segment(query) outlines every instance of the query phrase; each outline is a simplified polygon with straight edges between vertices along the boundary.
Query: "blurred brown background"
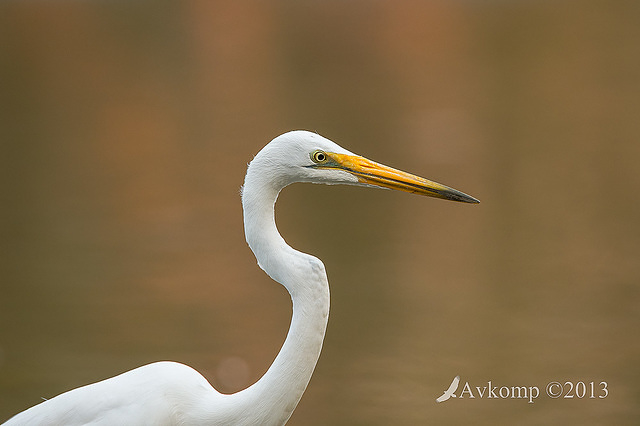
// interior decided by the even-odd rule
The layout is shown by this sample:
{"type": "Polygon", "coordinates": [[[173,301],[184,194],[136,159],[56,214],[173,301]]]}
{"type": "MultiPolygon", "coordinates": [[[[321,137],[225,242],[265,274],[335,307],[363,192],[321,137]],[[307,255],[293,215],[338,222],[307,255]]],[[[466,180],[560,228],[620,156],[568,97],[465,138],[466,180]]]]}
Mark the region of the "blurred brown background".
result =
{"type": "Polygon", "coordinates": [[[453,186],[482,200],[475,206],[361,188],[296,185],[284,191],[277,207],[279,228],[289,243],[324,260],[331,281],[332,311],[322,357],[290,425],[486,424],[637,424],[640,420],[640,288],[640,171],[640,2],[630,1],[455,1],[203,2],[3,2],[0,14],[0,421],[54,394],[157,360],[177,360],[199,369],[220,391],[233,392],[249,385],[267,369],[284,340],[290,317],[289,295],[260,271],[244,241],[239,194],[247,161],[265,144],[283,131],[300,128],[316,131],[357,153],[453,186]],[[533,405],[519,399],[460,399],[437,405],[435,401],[457,373],[472,385],[544,385],[550,381],[608,381],[609,396],[604,399],[551,399],[542,395],[533,405]]]}

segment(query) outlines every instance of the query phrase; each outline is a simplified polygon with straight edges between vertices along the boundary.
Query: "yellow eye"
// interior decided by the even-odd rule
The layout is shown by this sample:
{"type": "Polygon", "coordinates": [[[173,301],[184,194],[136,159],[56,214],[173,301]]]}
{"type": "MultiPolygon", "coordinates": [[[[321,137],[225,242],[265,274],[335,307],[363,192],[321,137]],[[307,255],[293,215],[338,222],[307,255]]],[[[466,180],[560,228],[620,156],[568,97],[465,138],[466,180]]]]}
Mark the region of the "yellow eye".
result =
{"type": "Polygon", "coordinates": [[[327,155],[324,151],[320,150],[317,150],[310,154],[311,159],[316,163],[324,163],[328,160],[328,156],[327,155]]]}

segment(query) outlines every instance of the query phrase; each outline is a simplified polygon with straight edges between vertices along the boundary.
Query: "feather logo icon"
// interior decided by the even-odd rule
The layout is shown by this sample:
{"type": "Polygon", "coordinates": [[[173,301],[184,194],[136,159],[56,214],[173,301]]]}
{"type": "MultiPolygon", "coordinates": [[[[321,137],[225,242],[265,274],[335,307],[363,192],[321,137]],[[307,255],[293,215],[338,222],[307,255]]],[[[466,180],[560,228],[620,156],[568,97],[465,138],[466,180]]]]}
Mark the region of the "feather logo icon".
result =
{"type": "Polygon", "coordinates": [[[460,376],[456,376],[452,381],[449,387],[444,392],[441,396],[436,399],[436,402],[440,403],[446,401],[452,397],[456,397],[457,396],[453,393],[457,390],[460,380],[460,376]]]}

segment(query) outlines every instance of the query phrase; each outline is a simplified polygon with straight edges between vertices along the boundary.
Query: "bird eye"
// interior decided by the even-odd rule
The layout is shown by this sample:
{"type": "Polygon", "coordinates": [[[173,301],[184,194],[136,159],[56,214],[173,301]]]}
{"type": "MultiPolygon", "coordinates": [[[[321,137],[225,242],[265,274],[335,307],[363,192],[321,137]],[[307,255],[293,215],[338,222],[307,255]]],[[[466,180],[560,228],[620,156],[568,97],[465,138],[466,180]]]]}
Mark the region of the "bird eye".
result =
{"type": "Polygon", "coordinates": [[[323,163],[327,161],[327,155],[324,151],[320,150],[317,150],[312,153],[311,154],[311,159],[316,163],[323,163]]]}

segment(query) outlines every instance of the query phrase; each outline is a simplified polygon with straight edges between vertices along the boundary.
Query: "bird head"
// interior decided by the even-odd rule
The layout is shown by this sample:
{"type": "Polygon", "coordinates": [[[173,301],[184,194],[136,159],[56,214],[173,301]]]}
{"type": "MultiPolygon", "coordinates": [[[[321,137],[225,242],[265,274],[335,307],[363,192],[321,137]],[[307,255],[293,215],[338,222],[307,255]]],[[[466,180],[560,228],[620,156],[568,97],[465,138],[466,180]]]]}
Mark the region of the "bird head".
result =
{"type": "Polygon", "coordinates": [[[346,150],[335,143],[315,133],[304,131],[292,131],[274,138],[253,160],[260,163],[262,173],[270,173],[268,180],[280,189],[288,184],[296,182],[308,182],[330,184],[344,184],[386,188],[455,201],[471,203],[479,203],[477,199],[457,190],[427,179],[380,164],[346,150]]]}

